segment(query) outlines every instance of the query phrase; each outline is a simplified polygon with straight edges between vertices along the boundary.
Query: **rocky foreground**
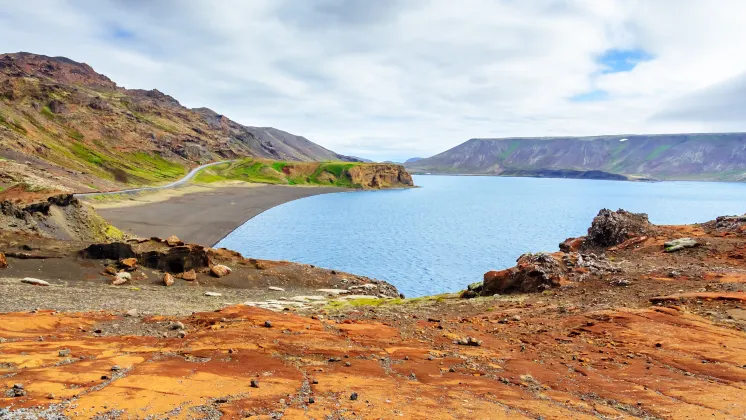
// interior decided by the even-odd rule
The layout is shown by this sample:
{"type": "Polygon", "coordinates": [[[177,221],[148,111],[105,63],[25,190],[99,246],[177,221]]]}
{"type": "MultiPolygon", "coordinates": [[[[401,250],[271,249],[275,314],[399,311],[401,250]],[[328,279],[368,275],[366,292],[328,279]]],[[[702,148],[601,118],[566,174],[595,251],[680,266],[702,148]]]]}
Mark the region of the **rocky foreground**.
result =
{"type": "MultiPolygon", "coordinates": [[[[288,300],[267,309],[240,304],[184,316],[146,315],[123,308],[83,313],[46,311],[43,305],[0,315],[0,408],[0,418],[281,418],[544,418],[647,418],[686,419],[746,417],[746,226],[746,217],[726,217],[700,225],[655,227],[642,215],[604,210],[594,221],[586,237],[568,239],[556,254],[525,254],[512,269],[487,273],[484,281],[459,294],[412,299],[367,296],[296,307],[288,300]]],[[[129,244],[140,267],[128,274],[144,270],[142,256],[156,248],[167,254],[188,245],[149,241],[129,244]]],[[[199,274],[198,283],[245,276],[224,251],[216,251],[214,264],[229,266],[233,272],[219,279],[210,271],[199,274]]],[[[96,260],[96,270],[120,270],[127,258],[108,254],[108,260],[96,260]]],[[[175,287],[151,284],[164,290],[160,298],[167,301],[170,290],[186,290],[182,274],[175,287]]],[[[11,256],[1,276],[22,261],[11,256]]],[[[51,290],[45,286],[22,285],[29,290],[51,290]]],[[[342,274],[328,272],[329,278],[340,278],[342,274]]]]}

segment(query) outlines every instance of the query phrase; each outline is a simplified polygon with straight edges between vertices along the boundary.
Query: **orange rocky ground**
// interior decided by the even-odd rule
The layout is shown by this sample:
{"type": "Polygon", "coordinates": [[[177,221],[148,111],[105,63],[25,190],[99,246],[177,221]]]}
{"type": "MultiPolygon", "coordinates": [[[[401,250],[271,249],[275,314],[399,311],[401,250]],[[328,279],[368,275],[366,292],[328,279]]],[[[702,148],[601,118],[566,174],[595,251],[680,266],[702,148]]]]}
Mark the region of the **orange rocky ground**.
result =
{"type": "Polygon", "coordinates": [[[564,252],[526,262],[511,281],[535,277],[548,263],[562,280],[538,293],[513,293],[464,299],[451,295],[409,300],[388,299],[359,301],[302,312],[290,310],[275,312],[241,305],[180,317],[129,317],[116,313],[55,313],[47,310],[0,314],[0,386],[7,394],[0,394],[0,418],[236,418],[351,418],[494,419],[508,418],[549,419],[667,419],[746,419],[746,275],[744,221],[723,220],[695,226],[645,226],[641,229],[610,230],[595,222],[588,236],[564,252]],[[683,237],[696,238],[698,246],[668,253],[663,251],[663,243],[683,237]],[[605,247],[594,246],[599,231],[617,239],[605,247]]]}

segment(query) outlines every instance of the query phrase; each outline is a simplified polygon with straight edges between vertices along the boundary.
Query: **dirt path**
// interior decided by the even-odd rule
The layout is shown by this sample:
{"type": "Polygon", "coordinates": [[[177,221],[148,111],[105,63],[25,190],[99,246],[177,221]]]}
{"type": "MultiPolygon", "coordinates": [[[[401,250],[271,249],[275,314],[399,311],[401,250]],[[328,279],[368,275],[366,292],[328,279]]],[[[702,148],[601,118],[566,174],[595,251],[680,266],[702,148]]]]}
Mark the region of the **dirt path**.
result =
{"type": "Polygon", "coordinates": [[[221,187],[210,190],[171,197],[164,201],[150,202],[134,206],[126,202],[121,206],[113,206],[109,203],[102,205],[93,204],[98,213],[114,225],[126,232],[145,237],[158,236],[163,238],[174,235],[187,242],[209,246],[213,245],[249,219],[275,206],[298,199],[320,194],[344,192],[349,190],[331,187],[297,187],[264,185],[249,187],[221,187]]]}

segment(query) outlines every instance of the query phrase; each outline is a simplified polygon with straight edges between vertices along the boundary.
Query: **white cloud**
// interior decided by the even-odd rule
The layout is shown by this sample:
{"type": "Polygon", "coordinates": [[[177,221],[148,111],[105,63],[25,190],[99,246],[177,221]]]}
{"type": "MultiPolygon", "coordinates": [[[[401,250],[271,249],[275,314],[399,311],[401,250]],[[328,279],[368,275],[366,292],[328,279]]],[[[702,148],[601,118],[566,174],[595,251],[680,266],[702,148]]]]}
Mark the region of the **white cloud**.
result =
{"type": "Polygon", "coordinates": [[[159,89],[191,107],[207,106],[244,124],[276,127],[305,136],[335,151],[379,159],[395,159],[432,155],[474,137],[740,130],[746,130],[746,120],[736,112],[720,112],[744,94],[735,81],[746,69],[745,31],[746,3],[739,0],[653,0],[570,0],[566,1],[452,0],[178,1],[3,1],[0,10],[0,36],[5,50],[65,56],[88,64],[128,88],[159,89]],[[641,50],[653,57],[629,71],[606,74],[597,59],[608,50],[641,50]],[[593,91],[609,92],[605,100],[586,102],[569,99],[593,91]],[[715,98],[702,98],[710,85],[715,98]],[[681,107],[681,101],[696,102],[697,106],[681,107]]]}

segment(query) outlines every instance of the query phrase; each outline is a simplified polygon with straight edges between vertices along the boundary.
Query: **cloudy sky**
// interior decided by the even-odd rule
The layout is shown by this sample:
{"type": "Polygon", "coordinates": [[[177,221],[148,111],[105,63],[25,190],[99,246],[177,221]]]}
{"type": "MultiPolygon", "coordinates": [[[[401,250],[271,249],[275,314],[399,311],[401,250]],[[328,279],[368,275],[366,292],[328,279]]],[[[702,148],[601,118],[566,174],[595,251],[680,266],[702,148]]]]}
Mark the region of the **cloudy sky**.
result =
{"type": "Polygon", "coordinates": [[[746,0],[575,0],[244,0],[240,1],[140,0],[0,0],[0,52],[25,51],[82,60],[124,87],[162,90],[189,107],[207,106],[245,125],[272,126],[304,136],[337,152],[379,160],[429,156],[474,137],[492,137],[724,131],[746,131],[746,0]]]}

